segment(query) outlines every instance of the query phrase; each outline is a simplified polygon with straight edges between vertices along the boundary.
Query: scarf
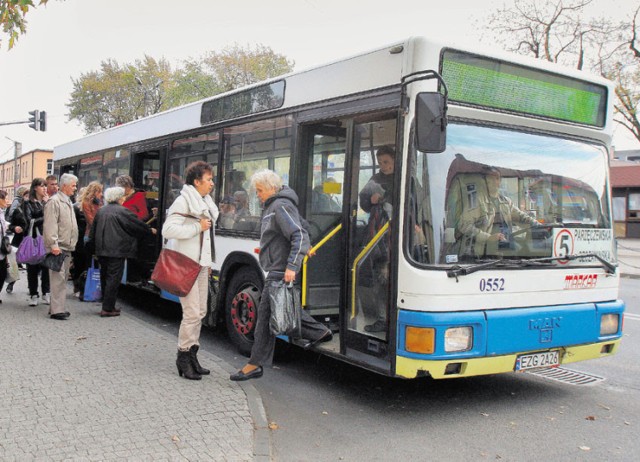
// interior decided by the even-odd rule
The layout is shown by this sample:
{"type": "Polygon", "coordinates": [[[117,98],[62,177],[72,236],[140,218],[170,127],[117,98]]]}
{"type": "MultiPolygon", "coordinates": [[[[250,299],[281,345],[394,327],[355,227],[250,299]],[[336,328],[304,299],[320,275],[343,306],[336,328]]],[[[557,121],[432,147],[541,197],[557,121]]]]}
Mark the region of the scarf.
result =
{"type": "Polygon", "coordinates": [[[181,195],[185,200],[189,209],[187,214],[197,217],[203,217],[211,219],[215,225],[218,215],[218,209],[210,195],[202,197],[195,187],[191,185],[185,184],[181,191],[181,195]]]}

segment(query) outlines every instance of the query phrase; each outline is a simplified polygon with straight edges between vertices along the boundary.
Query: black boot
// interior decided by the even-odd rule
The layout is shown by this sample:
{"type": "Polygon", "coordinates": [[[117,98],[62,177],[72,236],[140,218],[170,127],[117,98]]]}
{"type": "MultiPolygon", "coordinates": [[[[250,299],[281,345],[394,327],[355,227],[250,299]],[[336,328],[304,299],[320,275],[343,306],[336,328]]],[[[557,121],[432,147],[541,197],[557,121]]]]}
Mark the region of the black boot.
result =
{"type": "Polygon", "coordinates": [[[193,365],[194,370],[199,374],[204,375],[208,375],[210,374],[210,370],[204,368],[200,365],[198,360],[197,357],[197,353],[199,349],[199,345],[193,345],[192,347],[191,345],[189,352],[191,356],[191,361],[193,365]]]}
{"type": "Polygon", "coordinates": [[[179,375],[191,380],[201,380],[201,375],[197,373],[194,367],[191,359],[191,355],[190,351],[182,351],[178,350],[176,363],[179,375]]]}

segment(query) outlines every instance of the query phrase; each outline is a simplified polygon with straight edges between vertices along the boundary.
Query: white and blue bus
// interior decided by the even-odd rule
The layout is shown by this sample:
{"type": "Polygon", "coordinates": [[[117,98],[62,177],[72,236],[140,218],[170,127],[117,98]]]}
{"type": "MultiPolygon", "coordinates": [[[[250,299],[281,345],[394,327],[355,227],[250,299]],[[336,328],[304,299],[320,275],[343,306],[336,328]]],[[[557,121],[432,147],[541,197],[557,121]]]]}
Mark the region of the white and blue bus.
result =
{"type": "MultiPolygon", "coordinates": [[[[301,214],[307,219],[315,255],[304,262],[302,285],[303,308],[334,331],[333,340],[313,347],[319,352],[389,376],[452,378],[556,366],[615,354],[621,340],[624,305],[618,298],[619,277],[612,226],[608,168],[612,137],[613,88],[608,81],[581,72],[517,56],[485,53],[421,38],[411,38],[366,53],[222,94],[98,133],[54,148],[56,171],[76,173],[82,186],[95,179],[109,187],[119,174],[130,174],[138,188],[145,191],[148,209],[158,207],[157,227],[182,186],[184,169],[193,160],[204,160],[215,166],[215,200],[222,212],[216,226],[216,251],[207,324],[224,321],[231,340],[245,353],[251,347],[264,275],[258,264],[260,206],[248,182],[252,174],[263,167],[276,171],[299,194],[301,214]],[[391,177],[375,207],[364,206],[361,192],[371,188],[370,178],[377,174],[376,155],[381,149],[395,153],[391,177]]],[[[160,235],[141,243],[139,259],[129,263],[128,284],[159,292],[148,280],[163,241],[160,235]]]]}

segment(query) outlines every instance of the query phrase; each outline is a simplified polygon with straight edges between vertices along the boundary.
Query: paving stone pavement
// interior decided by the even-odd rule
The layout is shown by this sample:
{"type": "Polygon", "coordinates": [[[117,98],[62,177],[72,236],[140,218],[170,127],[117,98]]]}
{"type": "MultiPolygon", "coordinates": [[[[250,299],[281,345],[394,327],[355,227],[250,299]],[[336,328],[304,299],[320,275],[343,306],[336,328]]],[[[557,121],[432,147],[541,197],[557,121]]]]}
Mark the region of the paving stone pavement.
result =
{"type": "Polygon", "coordinates": [[[87,461],[115,460],[168,461],[197,460],[234,461],[267,460],[270,450],[264,430],[266,419],[260,398],[253,386],[229,381],[230,366],[213,354],[201,350],[199,356],[202,364],[211,369],[211,374],[196,382],[178,377],[175,363],[177,338],[124,313],[118,318],[100,318],[100,304],[81,302],[73,297],[68,286],[67,310],[72,313],[68,321],[51,320],[47,315],[48,305],[27,306],[26,272],[21,272],[21,280],[16,283],[13,294],[1,293],[0,322],[0,460],[87,461]]]}

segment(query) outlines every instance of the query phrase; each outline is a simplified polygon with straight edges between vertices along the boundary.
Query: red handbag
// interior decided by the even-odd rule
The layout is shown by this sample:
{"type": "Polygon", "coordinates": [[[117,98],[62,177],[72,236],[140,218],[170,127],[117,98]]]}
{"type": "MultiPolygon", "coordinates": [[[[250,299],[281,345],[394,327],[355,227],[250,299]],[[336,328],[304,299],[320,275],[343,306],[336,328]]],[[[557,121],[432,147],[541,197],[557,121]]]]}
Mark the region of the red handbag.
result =
{"type": "Polygon", "coordinates": [[[156,286],[163,290],[177,296],[182,297],[186,296],[191,290],[196,280],[201,268],[198,262],[179,252],[169,249],[162,249],[151,276],[151,279],[156,286]]]}
{"type": "MultiPolygon", "coordinates": [[[[154,284],[161,289],[169,293],[180,297],[184,297],[190,292],[193,287],[201,269],[200,264],[187,256],[174,250],[163,248],[160,253],[152,274],[151,279],[154,284]]],[[[200,235],[201,246],[202,248],[202,232],[200,235]]]]}

